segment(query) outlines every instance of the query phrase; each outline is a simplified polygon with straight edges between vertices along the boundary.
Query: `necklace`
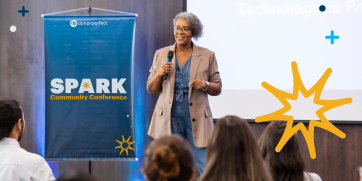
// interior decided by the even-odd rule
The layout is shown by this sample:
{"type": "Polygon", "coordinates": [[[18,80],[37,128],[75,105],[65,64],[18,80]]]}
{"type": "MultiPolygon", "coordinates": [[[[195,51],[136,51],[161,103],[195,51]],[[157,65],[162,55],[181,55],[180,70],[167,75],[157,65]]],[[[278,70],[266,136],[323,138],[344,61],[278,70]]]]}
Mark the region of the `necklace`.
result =
{"type": "Polygon", "coordinates": [[[179,50],[176,52],[181,52],[182,56],[183,55],[188,52],[191,48],[188,49],[182,52],[183,51],[179,50]]]}
{"type": "Polygon", "coordinates": [[[177,58],[177,62],[180,68],[180,72],[182,75],[186,73],[190,64],[190,62],[191,60],[191,54],[190,57],[188,59],[190,59],[189,62],[187,59],[186,62],[187,60],[188,61],[187,68],[186,69],[183,73],[182,71],[183,67],[181,67],[179,62],[177,58]]]}

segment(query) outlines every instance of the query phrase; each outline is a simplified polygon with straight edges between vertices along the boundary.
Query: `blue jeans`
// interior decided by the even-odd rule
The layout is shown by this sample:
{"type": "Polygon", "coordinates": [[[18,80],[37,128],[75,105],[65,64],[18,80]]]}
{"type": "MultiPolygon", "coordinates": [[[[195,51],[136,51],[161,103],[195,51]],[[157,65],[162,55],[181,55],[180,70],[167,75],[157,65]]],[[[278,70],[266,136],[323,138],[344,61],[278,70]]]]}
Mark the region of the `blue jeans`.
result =
{"type": "Polygon", "coordinates": [[[179,135],[187,140],[191,146],[191,147],[193,154],[195,164],[201,176],[204,170],[206,163],[206,147],[200,148],[195,146],[194,144],[192,131],[192,127],[189,109],[188,96],[188,94],[184,94],[183,97],[183,101],[181,102],[177,101],[175,97],[174,98],[172,107],[171,112],[171,128],[172,134],[176,134],[179,135]]]}

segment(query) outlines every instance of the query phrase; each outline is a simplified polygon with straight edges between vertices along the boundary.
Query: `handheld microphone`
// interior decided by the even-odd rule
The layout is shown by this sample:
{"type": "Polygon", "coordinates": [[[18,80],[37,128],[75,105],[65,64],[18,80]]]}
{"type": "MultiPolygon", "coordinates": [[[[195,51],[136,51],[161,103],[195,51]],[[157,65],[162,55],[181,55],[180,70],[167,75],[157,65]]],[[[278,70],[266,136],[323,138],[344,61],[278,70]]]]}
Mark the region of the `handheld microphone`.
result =
{"type": "MultiPolygon", "coordinates": [[[[171,62],[174,54],[175,53],[171,50],[169,50],[167,57],[167,62],[171,62]]],[[[163,76],[163,80],[166,80],[168,76],[168,73],[163,76]]]]}

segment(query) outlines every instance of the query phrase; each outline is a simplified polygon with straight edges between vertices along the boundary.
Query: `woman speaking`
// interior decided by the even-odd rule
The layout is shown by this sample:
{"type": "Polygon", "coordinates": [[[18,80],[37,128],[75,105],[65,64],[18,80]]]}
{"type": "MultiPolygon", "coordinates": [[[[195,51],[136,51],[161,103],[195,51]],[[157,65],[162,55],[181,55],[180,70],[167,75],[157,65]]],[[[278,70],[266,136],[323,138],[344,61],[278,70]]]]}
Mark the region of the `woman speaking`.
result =
{"type": "Polygon", "coordinates": [[[190,143],[193,153],[196,166],[201,175],[203,172],[206,162],[206,152],[207,140],[213,128],[213,120],[208,99],[208,95],[215,96],[221,94],[222,85],[214,52],[204,48],[196,46],[191,40],[193,38],[196,40],[202,36],[203,27],[199,19],[194,14],[184,12],[177,15],[173,20],[174,27],[173,28],[176,44],[157,50],[154,57],[153,62],[147,82],[147,89],[152,95],[161,92],[155,107],[149,129],[148,134],[152,137],[156,139],[164,135],[176,134],[180,135],[190,143]],[[175,52],[171,62],[167,62],[167,57],[170,50],[175,52]]]}

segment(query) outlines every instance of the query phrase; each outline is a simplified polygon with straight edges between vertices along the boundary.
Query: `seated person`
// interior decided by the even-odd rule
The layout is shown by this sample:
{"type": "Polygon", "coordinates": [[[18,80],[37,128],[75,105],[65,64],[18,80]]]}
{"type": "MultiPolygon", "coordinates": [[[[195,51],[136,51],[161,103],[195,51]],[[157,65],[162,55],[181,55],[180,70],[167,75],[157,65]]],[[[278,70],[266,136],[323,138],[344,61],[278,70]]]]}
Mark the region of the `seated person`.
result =
{"type": "Polygon", "coordinates": [[[272,121],[266,128],[263,132],[260,138],[258,143],[261,150],[262,156],[270,168],[274,181],[321,181],[321,178],[317,174],[305,172],[305,163],[299,150],[297,134],[291,137],[279,153],[275,151],[276,147],[283,135],[286,127],[286,122],[282,121],[272,121]]]}
{"type": "Polygon", "coordinates": [[[235,116],[227,116],[218,120],[216,123],[208,144],[207,151],[207,162],[205,171],[200,180],[203,181],[271,181],[272,179],[270,174],[268,168],[262,158],[253,133],[248,123],[244,120],[235,116]]]}
{"type": "Polygon", "coordinates": [[[20,141],[22,137],[25,128],[25,124],[24,115],[22,110],[18,102],[14,100],[2,99],[0,102],[0,180],[9,181],[23,180],[26,181],[30,180],[35,181],[42,181],[55,180],[52,171],[47,163],[44,158],[36,154],[28,152],[20,147],[18,141],[20,141]]]}
{"type": "Polygon", "coordinates": [[[191,181],[194,175],[195,167],[190,145],[182,138],[176,135],[171,136],[165,136],[153,141],[146,150],[144,157],[143,165],[141,170],[147,181],[191,181]]]}

